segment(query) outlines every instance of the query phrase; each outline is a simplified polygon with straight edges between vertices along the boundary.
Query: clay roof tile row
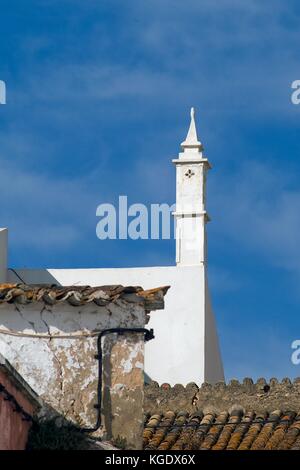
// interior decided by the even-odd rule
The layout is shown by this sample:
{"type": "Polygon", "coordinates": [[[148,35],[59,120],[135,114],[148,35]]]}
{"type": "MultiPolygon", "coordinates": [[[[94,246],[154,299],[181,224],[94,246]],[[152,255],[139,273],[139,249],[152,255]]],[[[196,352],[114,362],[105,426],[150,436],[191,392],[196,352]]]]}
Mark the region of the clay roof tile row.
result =
{"type": "Polygon", "coordinates": [[[162,309],[164,306],[164,297],[169,287],[166,286],[148,290],[144,290],[140,287],[129,286],[125,287],[121,285],[101,286],[94,287],[86,286],[64,286],[45,284],[36,285],[18,284],[0,284],[0,304],[7,303],[12,303],[27,304],[35,302],[44,302],[45,304],[52,305],[59,303],[67,303],[72,306],[81,306],[93,303],[99,306],[104,306],[119,299],[129,302],[140,303],[144,305],[146,310],[151,310],[162,309]]]}
{"type": "Polygon", "coordinates": [[[257,414],[253,411],[234,410],[217,413],[210,412],[205,414],[201,411],[191,414],[184,411],[177,412],[169,411],[163,414],[157,414],[150,416],[145,416],[143,443],[144,449],[149,450],[276,450],[291,450],[300,449],[300,414],[293,411],[284,412],[280,410],[276,410],[271,413],[257,414]]]}

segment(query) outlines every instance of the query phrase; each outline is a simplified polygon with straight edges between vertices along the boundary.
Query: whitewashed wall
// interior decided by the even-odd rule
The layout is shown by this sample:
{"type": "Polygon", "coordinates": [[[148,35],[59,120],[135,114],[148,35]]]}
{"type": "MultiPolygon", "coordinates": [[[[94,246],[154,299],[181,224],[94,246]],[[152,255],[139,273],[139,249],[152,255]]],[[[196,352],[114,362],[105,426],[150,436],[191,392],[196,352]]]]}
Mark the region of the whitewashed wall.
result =
{"type": "MultiPolygon", "coordinates": [[[[205,266],[165,267],[102,269],[60,269],[38,270],[17,270],[18,274],[26,283],[57,282],[62,285],[89,285],[93,286],[114,284],[131,285],[140,285],[145,289],[167,285],[172,286],[165,297],[165,310],[153,312],[148,327],[154,329],[155,339],[146,344],[145,355],[145,371],[150,378],[161,383],[167,382],[173,385],[177,383],[186,384],[190,382],[202,383],[207,380],[213,383],[224,379],[223,370],[214,318],[207,289],[204,293],[201,287],[205,285],[205,266]]],[[[11,271],[9,280],[20,282],[11,271]]]]}

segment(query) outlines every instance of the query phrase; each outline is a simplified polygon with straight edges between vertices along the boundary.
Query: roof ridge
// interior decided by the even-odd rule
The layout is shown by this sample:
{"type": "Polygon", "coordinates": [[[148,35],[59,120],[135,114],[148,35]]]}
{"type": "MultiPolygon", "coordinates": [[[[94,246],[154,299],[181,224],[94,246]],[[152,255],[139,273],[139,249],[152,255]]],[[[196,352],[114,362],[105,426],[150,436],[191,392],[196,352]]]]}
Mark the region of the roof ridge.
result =
{"type": "Polygon", "coordinates": [[[35,302],[43,302],[49,305],[66,302],[72,306],[80,306],[93,303],[101,307],[120,299],[129,303],[139,303],[143,304],[145,309],[150,311],[164,308],[164,297],[170,286],[164,286],[152,289],[144,290],[139,286],[108,285],[102,286],[80,286],[76,285],[68,286],[64,286],[52,284],[14,284],[0,284],[0,304],[3,303],[31,304],[35,302]]]}

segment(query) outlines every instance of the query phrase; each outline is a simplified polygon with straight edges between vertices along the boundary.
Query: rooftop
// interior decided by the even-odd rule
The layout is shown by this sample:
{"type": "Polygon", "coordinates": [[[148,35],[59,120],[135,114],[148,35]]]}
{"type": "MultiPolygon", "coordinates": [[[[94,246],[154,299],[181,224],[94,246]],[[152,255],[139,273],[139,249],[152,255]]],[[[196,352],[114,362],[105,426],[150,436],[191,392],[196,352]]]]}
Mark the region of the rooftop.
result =
{"type": "Polygon", "coordinates": [[[170,411],[163,414],[155,414],[146,418],[143,440],[143,445],[146,450],[275,450],[300,450],[300,412],[276,410],[272,412],[258,413],[252,410],[244,411],[238,407],[230,410],[217,413],[199,410],[191,414],[185,411],[176,412],[170,411]]]}
{"type": "Polygon", "coordinates": [[[222,382],[213,385],[205,383],[198,387],[194,382],[184,386],[178,384],[173,387],[166,383],[159,386],[155,381],[145,386],[145,420],[143,442],[144,448],[148,450],[197,450],[206,449],[217,450],[300,449],[300,379],[296,378],[292,383],[287,377],[281,381],[272,378],[269,382],[262,378],[255,383],[248,377],[241,383],[235,379],[226,384],[222,382]]]}
{"type": "Polygon", "coordinates": [[[119,299],[131,303],[139,303],[143,305],[146,310],[155,310],[164,308],[164,296],[170,287],[166,286],[160,287],[148,290],[144,290],[138,286],[128,286],[116,285],[91,287],[89,286],[64,286],[45,284],[36,285],[18,284],[0,284],[0,304],[7,303],[29,304],[36,302],[42,302],[49,305],[53,305],[59,303],[67,303],[72,306],[76,307],[93,303],[99,306],[104,306],[119,299]]]}

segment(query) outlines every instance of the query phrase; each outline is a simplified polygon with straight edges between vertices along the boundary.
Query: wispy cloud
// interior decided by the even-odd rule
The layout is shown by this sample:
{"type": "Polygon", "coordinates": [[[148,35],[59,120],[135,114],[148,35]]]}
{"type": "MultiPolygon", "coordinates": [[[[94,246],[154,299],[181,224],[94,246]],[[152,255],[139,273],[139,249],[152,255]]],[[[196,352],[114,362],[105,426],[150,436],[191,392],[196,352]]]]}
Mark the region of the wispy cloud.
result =
{"type": "MultiPolygon", "coordinates": [[[[298,68],[298,57],[294,52],[297,32],[292,17],[300,13],[289,4],[275,1],[271,10],[268,5],[259,1],[248,2],[207,0],[200,2],[193,0],[187,2],[154,0],[148,3],[133,1],[129,10],[123,2],[115,1],[116,9],[110,27],[100,20],[102,12],[109,8],[110,2],[75,2],[68,20],[75,28],[67,27],[64,40],[56,54],[55,44],[62,37],[58,31],[34,33],[23,38],[20,47],[27,59],[22,81],[15,82],[15,88],[8,90],[13,107],[5,109],[10,118],[0,138],[2,159],[11,162],[3,165],[1,196],[5,195],[9,185],[4,182],[14,180],[14,190],[4,212],[13,213],[24,195],[36,209],[26,214],[27,224],[34,225],[34,220],[46,212],[52,228],[59,215],[52,207],[60,207],[63,223],[76,227],[75,208],[94,212],[96,205],[120,193],[128,192],[141,202],[155,194],[155,202],[174,197],[174,180],[169,161],[168,148],[177,149],[177,138],[183,138],[187,123],[181,118],[188,104],[199,104],[205,131],[213,143],[219,138],[218,132],[228,130],[228,117],[232,112],[243,119],[266,120],[295,119],[289,99],[289,80],[298,68]],[[79,37],[75,35],[79,12],[90,25],[79,37]],[[81,178],[74,177],[72,162],[86,166],[81,178]],[[146,130],[148,125],[159,119],[163,125],[146,130]],[[95,21],[89,19],[93,10],[95,21]]],[[[274,168],[252,163],[225,177],[211,178],[209,198],[219,227],[233,239],[245,243],[289,269],[296,269],[299,194],[282,184],[282,176],[274,173],[274,168]]],[[[76,228],[78,237],[85,223],[81,221],[76,228]]],[[[70,239],[77,239],[70,229],[70,239]]],[[[70,7],[70,2],[63,2],[63,6],[70,7]]]]}
{"type": "Polygon", "coordinates": [[[287,173],[283,174],[281,170],[270,165],[252,161],[243,164],[233,173],[212,178],[210,185],[211,197],[211,208],[218,222],[216,229],[220,236],[226,236],[241,247],[245,247],[251,251],[256,253],[274,266],[281,267],[300,275],[300,253],[299,244],[300,222],[300,190],[295,185],[295,177],[287,173]]]}
{"type": "Polygon", "coordinates": [[[51,178],[2,161],[1,170],[0,198],[3,202],[0,209],[2,225],[10,227],[10,236],[15,246],[30,247],[33,253],[48,248],[59,251],[79,242],[83,238],[91,206],[92,194],[85,182],[77,180],[72,181],[59,178],[51,178]],[[83,223],[78,223],[79,218],[83,223]]]}

